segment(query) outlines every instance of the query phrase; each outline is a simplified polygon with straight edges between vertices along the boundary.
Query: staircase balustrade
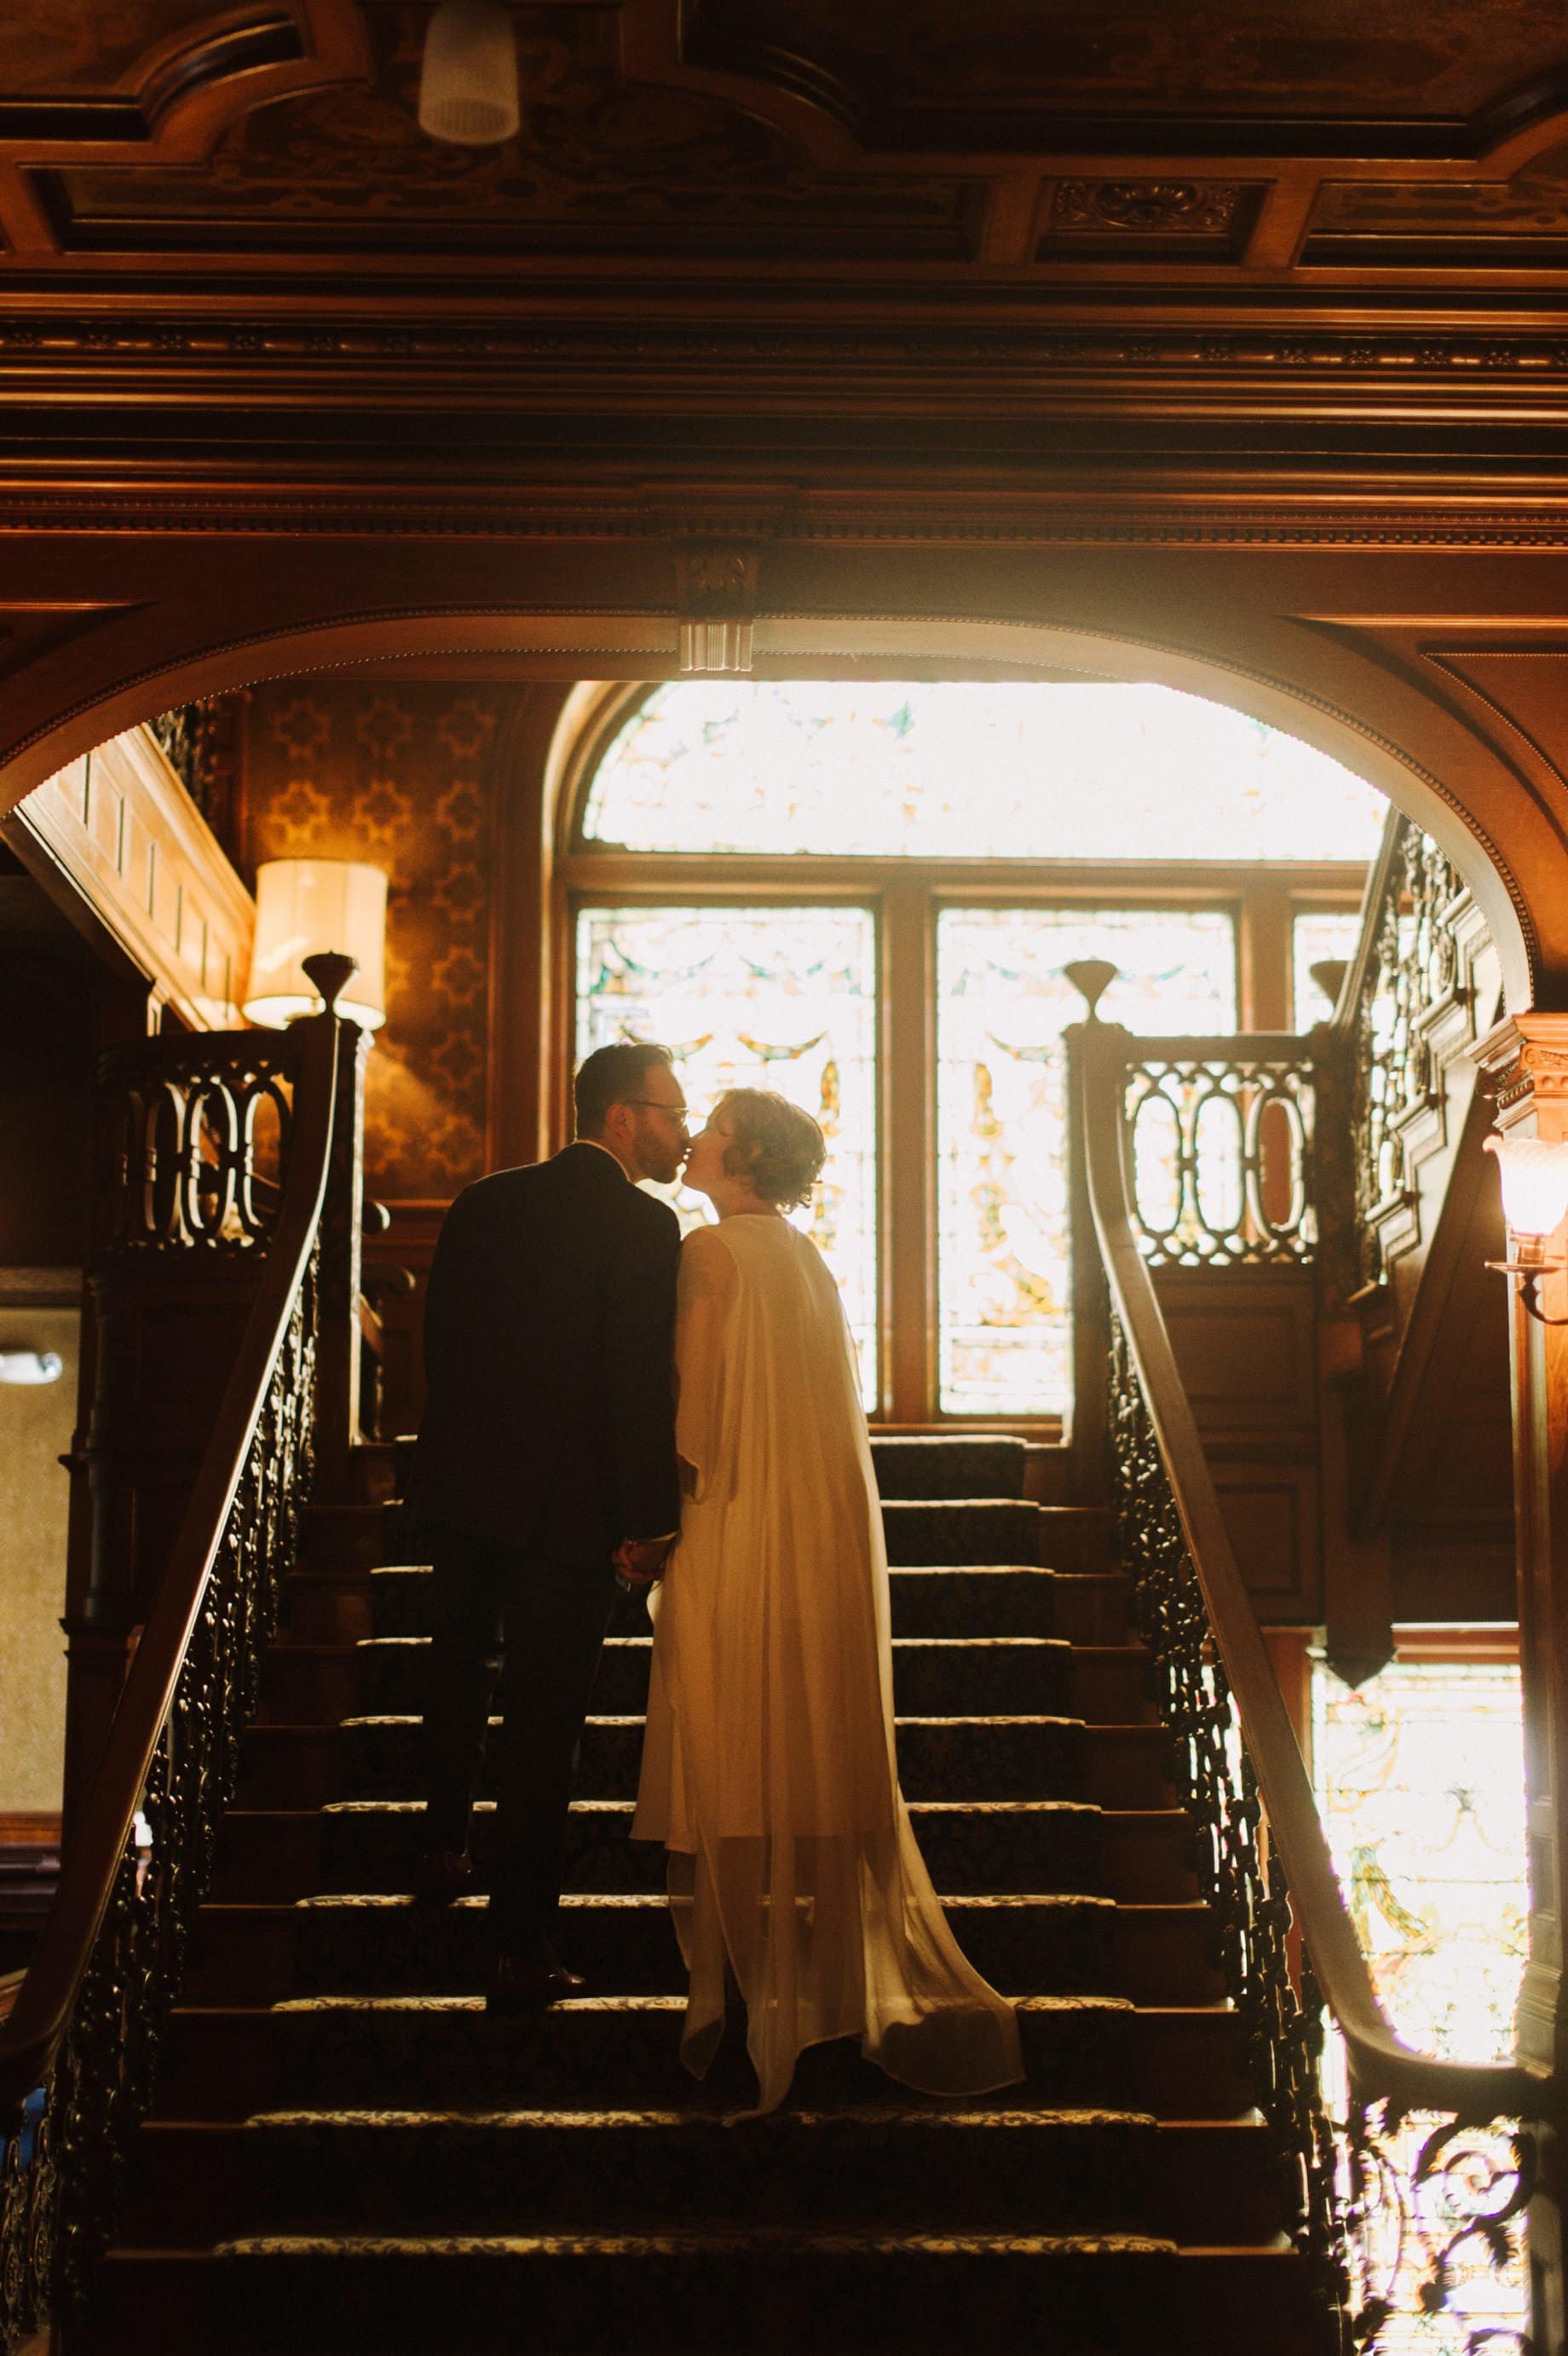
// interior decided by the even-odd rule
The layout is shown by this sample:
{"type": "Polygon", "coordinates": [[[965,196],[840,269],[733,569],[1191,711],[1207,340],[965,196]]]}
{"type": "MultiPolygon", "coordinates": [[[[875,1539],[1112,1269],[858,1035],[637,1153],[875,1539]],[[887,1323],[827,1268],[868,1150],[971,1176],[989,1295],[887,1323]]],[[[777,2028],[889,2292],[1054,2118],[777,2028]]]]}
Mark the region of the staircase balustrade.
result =
{"type": "Polygon", "coordinates": [[[1313,1259],[1317,1231],[1312,1183],[1315,1070],[1303,1041],[1290,1034],[1242,1034],[1216,1040],[1136,1038],[1125,1067],[1124,1108],[1136,1216],[1146,1258],[1150,1267],[1229,1267],[1313,1259]]]}
{"type": "MultiPolygon", "coordinates": [[[[1420,1161],[1445,1140],[1445,1064],[1477,1035],[1474,965],[1489,942],[1483,920],[1458,873],[1435,843],[1399,811],[1391,811],[1379,859],[1369,880],[1359,946],[1334,1021],[1348,1087],[1357,1280],[1364,1289],[1384,1283],[1392,1260],[1420,1238],[1416,1173],[1420,1161]]],[[[1482,1009],[1478,1027],[1485,1029],[1490,1009],[1482,1009]]]]}
{"type": "MultiPolygon", "coordinates": [[[[1389,2348],[1401,2322],[1445,2309],[1460,2245],[1477,2236],[1499,2263],[1536,2185],[1537,2123],[1557,2120],[1558,2081],[1533,2063],[1467,2064],[1419,2054],[1397,2038],[1383,2012],[1336,1874],[1310,1782],[1233,1550],[1149,1271],[1180,1231],[1144,1228],[1134,1196],[1135,1125],[1151,1077],[1168,1068],[1200,1100],[1189,1078],[1232,1056],[1240,1072],[1252,1061],[1251,1042],[1147,1042],[1092,1019],[1069,1034],[1085,1188],[1107,1297],[1102,1310],[1109,1337],[1108,1462],[1113,1509],[1137,1625],[1157,1663],[1163,1718],[1172,1731],[1175,1780],[1196,1826],[1198,1879],[1220,1922],[1228,1986],[1244,2021],[1257,2102],[1272,2130],[1285,2211],[1314,2283],[1327,2350],[1389,2348]],[[1326,2011],[1342,2039],[1349,2087],[1345,2117],[1332,2118],[1322,2082],[1326,2011]],[[1431,2128],[1410,2166],[1397,2148],[1400,2126],[1414,2113],[1431,2114],[1431,2128]],[[1395,2291],[1413,2297],[1403,2317],[1394,2312],[1395,2291]]],[[[1200,1255],[1215,1234],[1267,1255],[1273,1223],[1252,1205],[1249,1229],[1199,1222],[1179,1248],[1200,1255]]],[[[1310,1207],[1309,1111],[1300,1110],[1298,1173],[1290,1204],[1304,1247],[1310,1207]]]]}
{"type": "Polygon", "coordinates": [[[150,1043],[138,1074],[133,1054],[118,1066],[109,1109],[125,1139],[112,1207],[123,1248],[168,1258],[170,1246],[255,1258],[261,1280],[176,1543],[153,1600],[39,1947],[0,2035],[0,2349],[83,2313],[117,2211],[129,2142],[149,2104],[165,2024],[213,1862],[220,1815],[239,1776],[240,1754],[314,1468],[329,1188],[342,1063],[353,1051],[332,1005],[353,967],[346,958],[310,960],[327,1011],[280,1037],[150,1043]],[[253,1109],[265,1096],[281,1115],[277,1188],[261,1186],[255,1166],[253,1109]]]}

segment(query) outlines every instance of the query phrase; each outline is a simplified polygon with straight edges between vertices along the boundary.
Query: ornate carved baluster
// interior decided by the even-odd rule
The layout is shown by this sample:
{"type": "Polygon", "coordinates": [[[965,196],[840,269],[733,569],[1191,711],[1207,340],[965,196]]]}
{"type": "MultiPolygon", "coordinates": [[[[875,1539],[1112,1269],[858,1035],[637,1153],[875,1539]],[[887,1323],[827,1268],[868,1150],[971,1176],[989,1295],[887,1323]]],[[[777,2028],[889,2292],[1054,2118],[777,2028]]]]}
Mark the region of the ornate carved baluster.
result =
{"type": "Polygon", "coordinates": [[[1275,1053],[1248,1052],[1248,1041],[1155,1041],[1130,1039],[1124,1102],[1135,1210],[1150,1266],[1224,1267],[1285,1261],[1309,1262],[1315,1256],[1317,1231],[1312,1179],[1316,1097],[1316,1067],[1294,1042],[1269,1042],[1275,1053]],[[1163,1219],[1150,1203],[1137,1157],[1141,1130],[1146,1143],[1160,1107],[1170,1125],[1171,1215],[1163,1219]],[[1206,1143],[1216,1124],[1204,1115],[1220,1107],[1232,1141],[1233,1163],[1229,1205],[1216,1201],[1216,1158],[1206,1143]]]}

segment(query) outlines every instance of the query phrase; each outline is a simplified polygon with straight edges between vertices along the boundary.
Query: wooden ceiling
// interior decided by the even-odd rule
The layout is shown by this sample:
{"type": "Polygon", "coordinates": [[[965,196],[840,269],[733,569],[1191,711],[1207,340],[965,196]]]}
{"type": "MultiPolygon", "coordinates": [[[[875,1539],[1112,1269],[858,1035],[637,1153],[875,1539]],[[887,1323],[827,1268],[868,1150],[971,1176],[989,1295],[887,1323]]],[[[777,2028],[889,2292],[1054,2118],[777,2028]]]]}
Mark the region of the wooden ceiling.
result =
{"type": "Polygon", "coordinates": [[[524,298],[550,286],[624,296],[628,273],[737,300],[753,272],[795,296],[873,270],[882,285],[978,305],[1072,288],[1321,292],[1349,269],[1396,287],[1441,284],[1461,300],[1541,283],[1568,262],[1568,23],[1554,0],[1261,0],[1195,10],[1183,0],[564,0],[515,8],[526,105],[522,135],[498,151],[444,147],[421,134],[413,115],[426,6],[388,0],[264,0],[218,11],[197,0],[11,0],[0,27],[1,211],[13,280],[137,278],[277,280],[309,260],[389,277],[440,257],[427,299],[500,278],[524,298]]]}
{"type": "Polygon", "coordinates": [[[1288,455],[1473,479],[1477,464],[1537,486],[1556,477],[1568,382],[1568,14],[1553,0],[559,0],[514,7],[525,98],[521,135],[495,150],[436,145],[414,119],[426,6],[413,0],[7,0],[0,36],[0,487],[71,483],[112,451],[146,471],[178,456],[214,472],[243,450],[296,485],[315,464],[380,477],[654,466],[868,467],[884,458],[995,474],[1139,460],[1288,473],[1288,455]]]}

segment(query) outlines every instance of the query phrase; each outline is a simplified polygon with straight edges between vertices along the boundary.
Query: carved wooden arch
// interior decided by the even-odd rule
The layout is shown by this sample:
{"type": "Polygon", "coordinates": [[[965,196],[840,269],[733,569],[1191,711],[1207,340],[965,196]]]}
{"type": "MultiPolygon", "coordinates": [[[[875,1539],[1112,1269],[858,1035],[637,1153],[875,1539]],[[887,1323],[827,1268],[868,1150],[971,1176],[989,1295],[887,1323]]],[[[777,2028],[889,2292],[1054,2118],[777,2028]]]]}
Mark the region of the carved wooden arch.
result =
{"type": "MultiPolygon", "coordinates": [[[[1181,646],[1105,627],[1074,627],[1054,619],[987,620],[957,615],[839,612],[759,615],[753,646],[758,674],[785,678],[917,664],[919,676],[950,666],[960,674],[1023,677],[1040,669],[1151,680],[1232,705],[1315,744],[1379,787],[1435,838],[1474,891],[1499,945],[1510,1009],[1568,1001],[1568,816],[1456,707],[1342,626],[1295,626],[1287,643],[1295,663],[1264,669],[1246,659],[1243,613],[1215,644],[1181,646]]],[[[92,745],[171,705],[266,678],[443,655],[506,657],[515,677],[567,681],[677,678],[678,623],[670,613],[548,612],[522,607],[366,609],[291,628],[278,617],[278,571],[260,603],[273,607],[272,626],[213,642],[199,600],[178,612],[187,648],[176,653],[172,610],[159,632],[146,608],[108,609],[100,626],[45,644],[5,681],[5,709],[24,728],[0,754],[0,813],[92,745]],[[116,679],[115,657],[161,636],[165,656],[116,679]]],[[[547,791],[559,797],[581,718],[569,696],[546,765],[547,791]]],[[[438,575],[440,556],[425,551],[426,586],[438,575]]],[[[553,803],[539,814],[553,842],[553,803]]]]}

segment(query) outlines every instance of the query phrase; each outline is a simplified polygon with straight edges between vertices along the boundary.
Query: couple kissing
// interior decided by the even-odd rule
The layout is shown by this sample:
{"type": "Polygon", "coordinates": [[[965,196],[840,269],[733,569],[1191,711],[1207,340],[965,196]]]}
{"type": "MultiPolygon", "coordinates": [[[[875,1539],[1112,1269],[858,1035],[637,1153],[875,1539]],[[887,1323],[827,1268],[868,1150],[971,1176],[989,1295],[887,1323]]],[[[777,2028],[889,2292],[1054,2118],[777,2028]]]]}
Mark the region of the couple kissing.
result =
{"type": "Polygon", "coordinates": [[[784,1215],[809,1202],[826,1154],[817,1123],[776,1093],[731,1088],[694,1139],[670,1051],[633,1041],[598,1049],[575,1076],[575,1141],[546,1162],[493,1174],[466,1188],[446,1216],[431,1274],[424,1330],[428,1401],[420,1433],[414,1495],[433,1554],[436,1609],[425,1715],[426,1831],[416,1886],[427,1903],[451,1900],[470,1884],[469,1824],[484,1763],[496,1641],[503,1657],[490,1902],[491,2010],[519,2013],[584,1992],[555,1946],[562,1839],[577,1751],[618,1579],[649,1590],[655,1632],[645,1737],[633,1837],[667,1848],[672,1916],[690,1978],[680,2058],[703,2076],[738,1996],[763,2113],[783,2101],[804,2047],[848,2036],[892,2077],[931,2094],[989,2093],[1023,2076],[1014,2009],[970,1967],[953,1938],[914,1839],[896,1775],[887,1555],[851,1338],[837,1288],[815,1245],[784,1215]],[[671,1183],[682,1168],[716,1215],[689,1235],[642,1183],[671,1183]]]}

